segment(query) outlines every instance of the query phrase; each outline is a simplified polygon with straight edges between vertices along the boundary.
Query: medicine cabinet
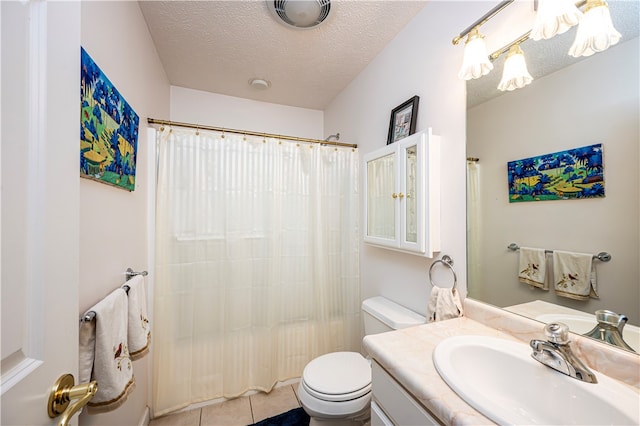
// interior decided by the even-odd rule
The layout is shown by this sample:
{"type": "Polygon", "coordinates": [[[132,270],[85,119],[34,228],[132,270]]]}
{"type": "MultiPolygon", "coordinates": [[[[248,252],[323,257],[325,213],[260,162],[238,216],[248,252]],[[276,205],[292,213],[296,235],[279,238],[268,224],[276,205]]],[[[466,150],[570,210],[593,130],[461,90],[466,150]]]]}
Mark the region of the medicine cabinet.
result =
{"type": "Polygon", "coordinates": [[[372,245],[429,257],[433,257],[433,252],[440,251],[440,138],[432,134],[430,129],[416,133],[364,156],[366,172],[364,183],[365,203],[365,225],[364,241],[372,245]]]}

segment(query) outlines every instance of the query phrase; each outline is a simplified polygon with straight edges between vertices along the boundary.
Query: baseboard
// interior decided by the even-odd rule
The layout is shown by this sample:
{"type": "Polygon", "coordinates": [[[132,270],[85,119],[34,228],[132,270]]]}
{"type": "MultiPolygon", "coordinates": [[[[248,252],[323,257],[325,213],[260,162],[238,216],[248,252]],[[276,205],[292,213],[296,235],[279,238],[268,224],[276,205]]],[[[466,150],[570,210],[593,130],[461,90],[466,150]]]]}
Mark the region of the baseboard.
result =
{"type": "Polygon", "coordinates": [[[145,409],[141,418],[140,419],[139,423],[138,421],[138,426],[148,426],[150,422],[150,410],[148,406],[145,406],[145,409]]]}

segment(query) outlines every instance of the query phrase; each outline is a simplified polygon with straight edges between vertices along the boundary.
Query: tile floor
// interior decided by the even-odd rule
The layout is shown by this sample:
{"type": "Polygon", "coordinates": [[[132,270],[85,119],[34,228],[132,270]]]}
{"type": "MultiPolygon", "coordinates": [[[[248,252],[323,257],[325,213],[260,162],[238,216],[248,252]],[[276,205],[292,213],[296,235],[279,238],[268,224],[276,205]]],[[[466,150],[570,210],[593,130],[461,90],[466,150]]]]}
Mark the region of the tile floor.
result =
{"type": "Polygon", "coordinates": [[[298,382],[275,388],[269,394],[261,393],[226,401],[179,413],[160,417],[151,421],[149,426],[245,426],[285,412],[300,406],[296,393],[298,382]]]}

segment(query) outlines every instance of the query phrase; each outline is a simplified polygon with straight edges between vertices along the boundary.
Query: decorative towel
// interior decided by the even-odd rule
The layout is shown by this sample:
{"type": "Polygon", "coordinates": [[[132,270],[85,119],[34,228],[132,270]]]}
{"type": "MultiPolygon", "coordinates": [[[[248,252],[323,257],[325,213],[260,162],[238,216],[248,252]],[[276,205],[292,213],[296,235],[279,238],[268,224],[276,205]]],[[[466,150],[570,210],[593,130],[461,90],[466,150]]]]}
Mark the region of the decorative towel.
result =
{"type": "Polygon", "coordinates": [[[96,313],[94,320],[87,322],[82,322],[80,329],[80,354],[79,383],[85,383],[95,379],[98,383],[98,391],[91,401],[87,405],[87,413],[94,414],[114,410],[124,403],[135,385],[131,362],[129,355],[127,340],[127,313],[128,301],[126,292],[122,288],[118,288],[89,310],[96,313]]]}
{"type": "Polygon", "coordinates": [[[590,298],[599,298],[597,291],[597,284],[595,266],[593,262],[593,258],[591,254],[576,253],[559,251],[555,250],[553,254],[553,267],[555,290],[557,295],[577,300],[587,300],[590,298]]]}
{"type": "Polygon", "coordinates": [[[148,353],[151,336],[150,328],[147,314],[146,301],[145,281],[142,275],[137,275],[130,279],[126,284],[129,288],[128,295],[128,347],[131,360],[137,360],[143,357],[148,353]]]}
{"type": "Polygon", "coordinates": [[[439,321],[459,317],[463,315],[463,310],[457,289],[443,288],[433,286],[428,306],[429,315],[428,322],[439,321]]]}
{"type": "Polygon", "coordinates": [[[549,290],[549,287],[546,281],[546,255],[544,249],[521,247],[519,251],[519,260],[518,275],[519,281],[534,287],[544,290],[549,290]]]}

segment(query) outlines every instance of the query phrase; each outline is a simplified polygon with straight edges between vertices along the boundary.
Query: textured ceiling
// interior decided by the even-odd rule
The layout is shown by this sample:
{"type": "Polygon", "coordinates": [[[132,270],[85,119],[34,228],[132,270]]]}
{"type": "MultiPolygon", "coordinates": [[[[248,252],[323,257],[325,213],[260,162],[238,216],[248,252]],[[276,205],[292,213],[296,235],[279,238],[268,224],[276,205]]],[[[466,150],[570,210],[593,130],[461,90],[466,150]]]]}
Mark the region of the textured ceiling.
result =
{"type": "MultiPolygon", "coordinates": [[[[332,0],[329,18],[316,29],[298,30],[279,23],[269,10],[265,0],[154,1],[139,1],[142,12],[171,85],[273,103],[322,110],[346,87],[425,5],[427,1],[375,0],[332,0]],[[271,87],[266,90],[255,89],[248,83],[253,77],[271,81],[271,87]]],[[[575,27],[565,34],[543,41],[528,40],[522,44],[530,73],[536,79],[581,60],[570,57],[567,53],[575,35],[575,27]]],[[[505,34],[516,27],[514,19],[525,14],[529,20],[533,15],[533,1],[516,1],[481,28],[492,51],[522,34],[505,34]],[[495,40],[499,35],[512,37],[507,40],[495,40]],[[492,38],[497,45],[491,47],[492,38]]],[[[640,0],[608,0],[614,24],[622,34],[622,42],[637,37],[640,18],[640,0]]],[[[494,64],[494,70],[486,76],[467,83],[468,103],[470,107],[502,94],[497,88],[502,73],[504,54],[494,64]]],[[[499,0],[487,0],[487,11],[497,4],[499,0]]],[[[458,49],[462,61],[462,43],[452,49],[458,49]]],[[[458,1],[456,7],[465,8],[464,1],[458,1]]]]}
{"type": "Polygon", "coordinates": [[[237,0],[233,1],[139,1],[140,7],[169,80],[172,85],[238,97],[286,105],[323,110],[370,62],[425,5],[426,1],[395,1],[332,0],[330,16],[323,24],[313,29],[296,30],[278,22],[268,9],[266,0],[237,0]],[[248,84],[253,77],[271,81],[271,88],[264,90],[255,89],[248,84]]]}

